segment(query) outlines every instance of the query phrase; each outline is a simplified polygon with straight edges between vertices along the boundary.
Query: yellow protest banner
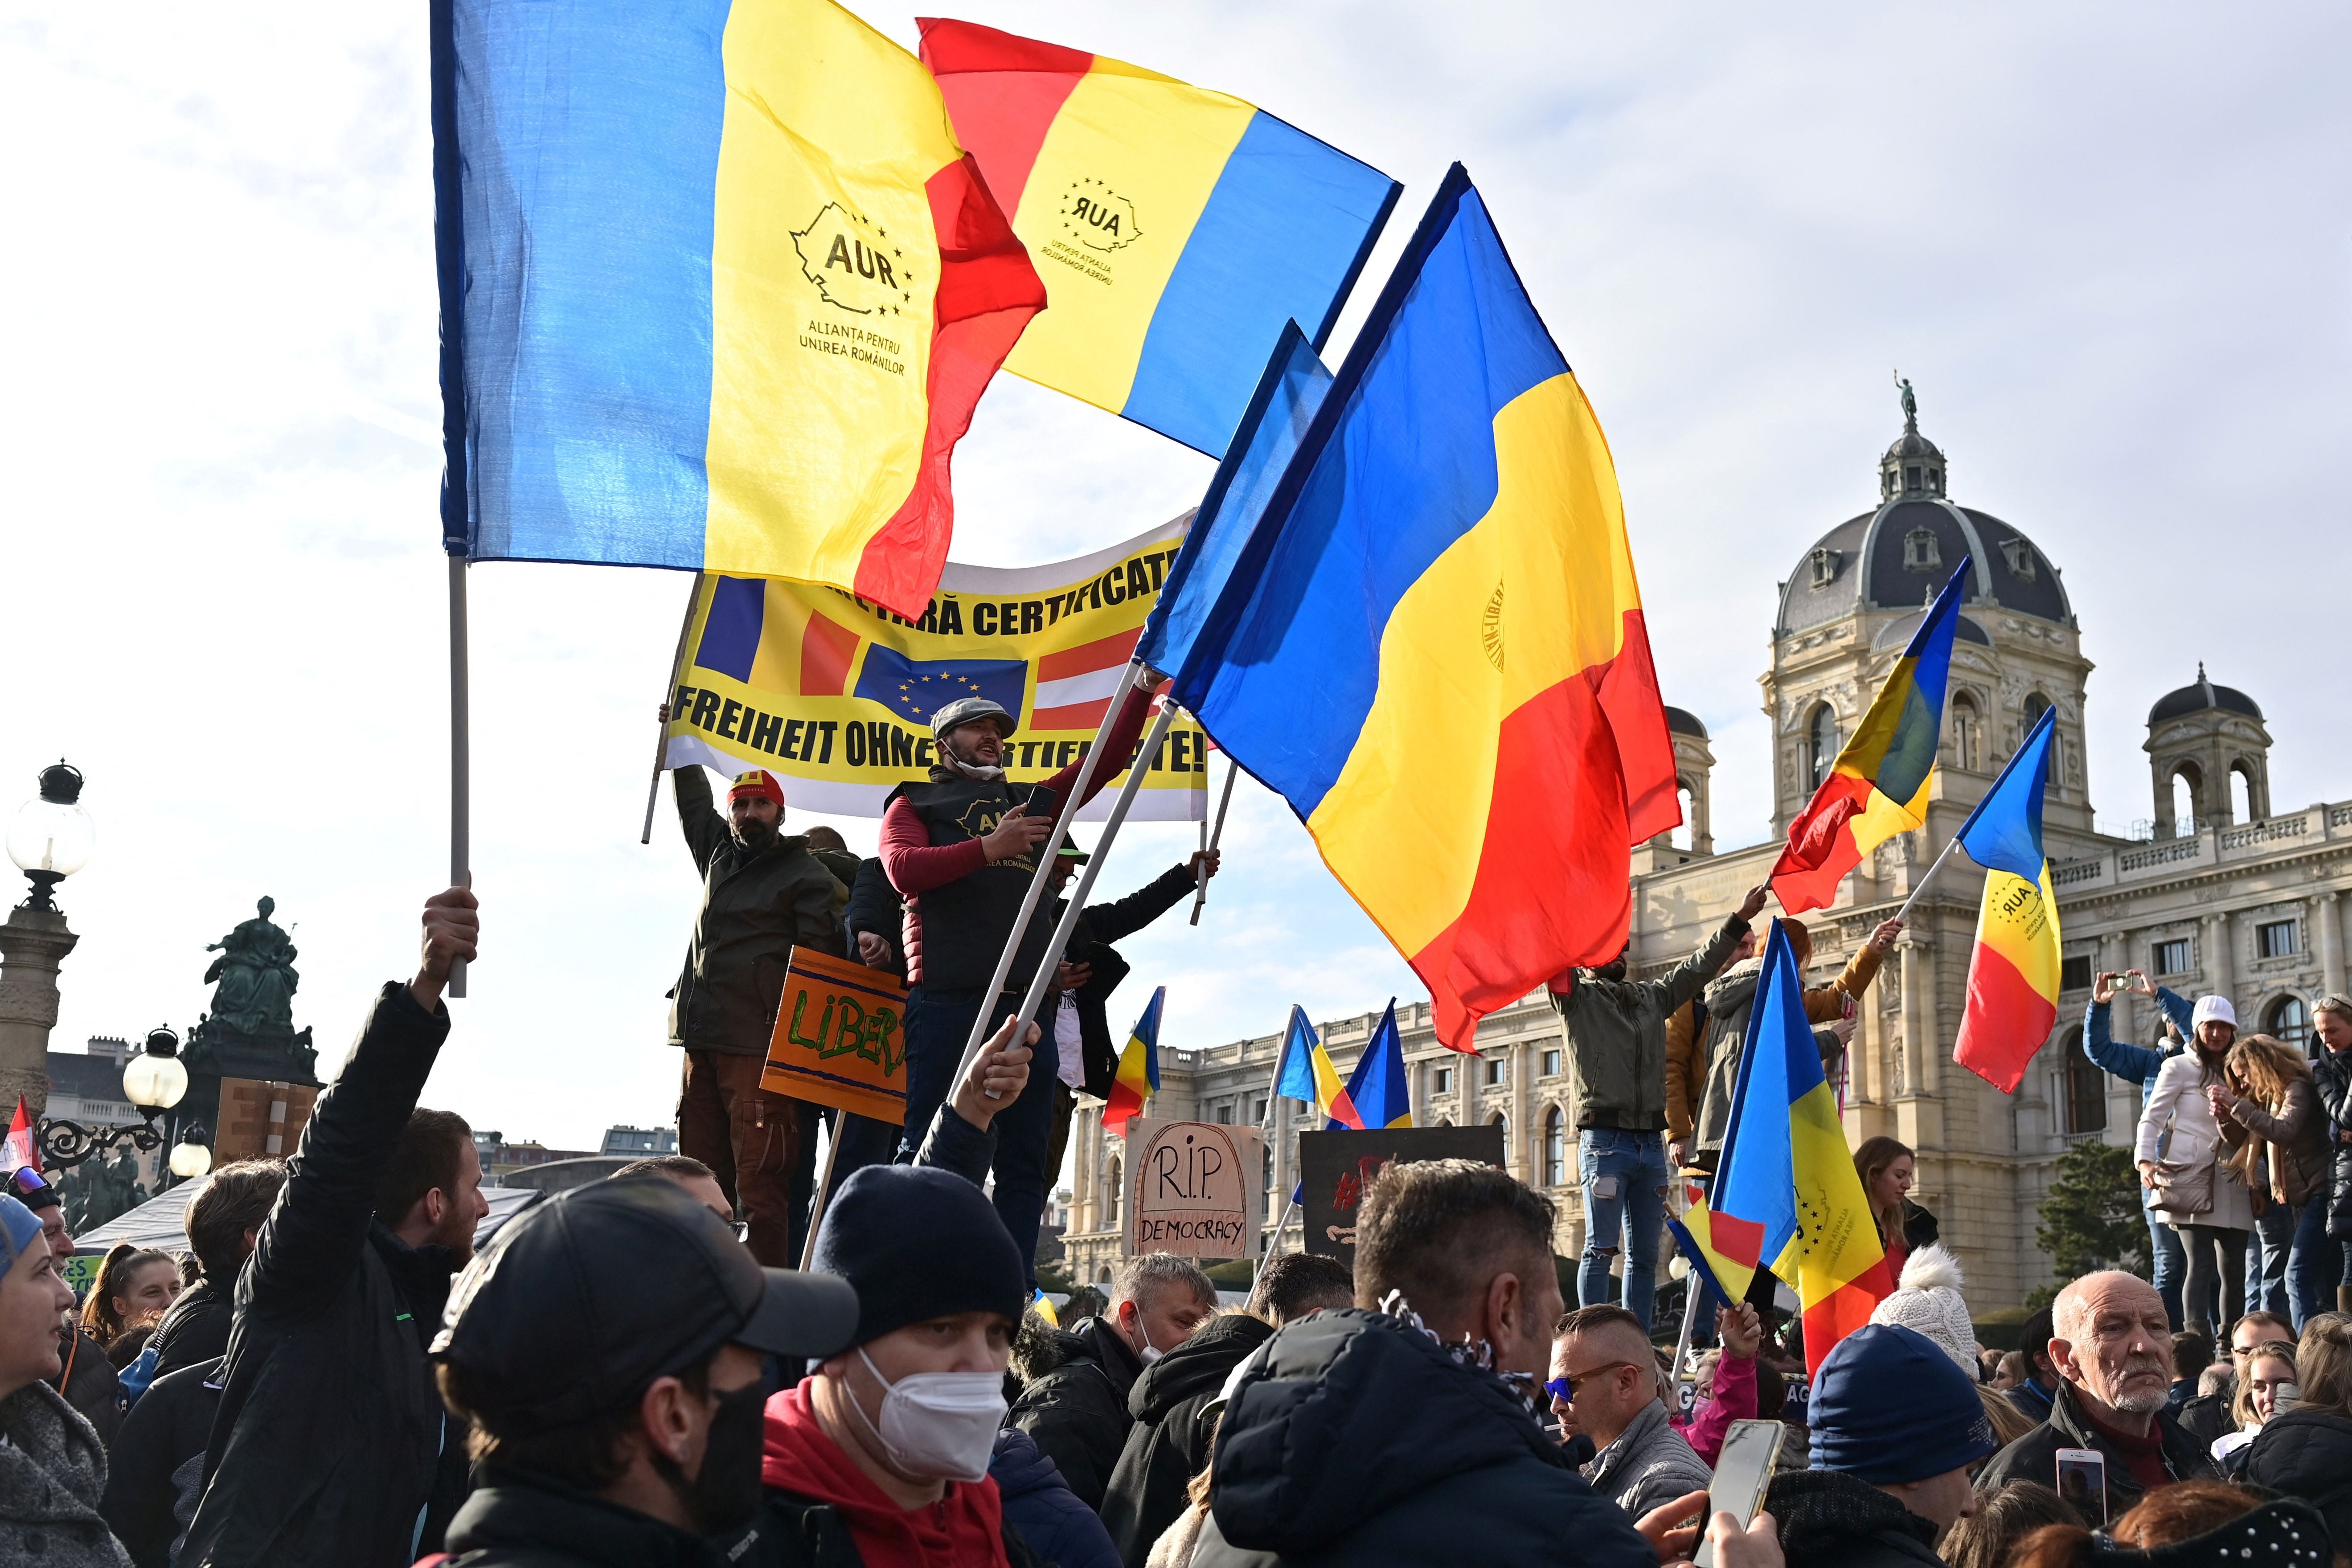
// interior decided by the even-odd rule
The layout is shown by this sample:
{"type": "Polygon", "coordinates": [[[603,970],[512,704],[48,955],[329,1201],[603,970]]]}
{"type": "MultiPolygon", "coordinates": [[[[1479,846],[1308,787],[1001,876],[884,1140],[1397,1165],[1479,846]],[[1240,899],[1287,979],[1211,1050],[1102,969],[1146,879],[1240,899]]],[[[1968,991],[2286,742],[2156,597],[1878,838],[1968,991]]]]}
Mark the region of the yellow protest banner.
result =
{"type": "Polygon", "coordinates": [[[792,953],[761,1078],[762,1089],[896,1125],[903,1123],[906,1112],[905,986],[889,973],[798,947],[792,953]]]}
{"type": "MultiPolygon", "coordinates": [[[[836,589],[780,580],[704,575],[697,591],[664,746],[667,767],[699,763],[729,774],[762,767],[782,778],[792,807],[841,815],[879,816],[894,786],[924,777],[934,758],[929,714],[960,697],[987,697],[1018,718],[1006,773],[1015,782],[1039,782],[1076,759],[1091,744],[1189,523],[1191,513],[1087,558],[1013,570],[948,563],[938,592],[919,619],[908,620],[836,589]]],[[[1207,738],[1190,718],[1179,718],[1152,756],[1131,816],[1143,820],[1198,820],[1204,813],[1207,738]]],[[[1115,774],[1081,818],[1100,819],[1120,783],[1115,774]]]]}

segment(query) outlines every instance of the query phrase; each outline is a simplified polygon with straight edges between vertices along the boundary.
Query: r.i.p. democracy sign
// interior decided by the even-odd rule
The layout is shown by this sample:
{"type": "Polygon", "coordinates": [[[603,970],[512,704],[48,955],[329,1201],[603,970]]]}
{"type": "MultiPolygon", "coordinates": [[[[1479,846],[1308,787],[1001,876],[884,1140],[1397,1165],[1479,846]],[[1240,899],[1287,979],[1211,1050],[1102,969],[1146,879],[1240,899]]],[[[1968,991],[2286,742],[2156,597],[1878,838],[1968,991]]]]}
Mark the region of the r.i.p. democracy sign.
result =
{"type": "Polygon", "coordinates": [[[1133,1118],[1126,1129],[1125,1244],[1128,1256],[1161,1251],[1181,1257],[1220,1259],[1255,1256],[1263,1215],[1262,1140],[1255,1129],[1212,1123],[1133,1118]]]}

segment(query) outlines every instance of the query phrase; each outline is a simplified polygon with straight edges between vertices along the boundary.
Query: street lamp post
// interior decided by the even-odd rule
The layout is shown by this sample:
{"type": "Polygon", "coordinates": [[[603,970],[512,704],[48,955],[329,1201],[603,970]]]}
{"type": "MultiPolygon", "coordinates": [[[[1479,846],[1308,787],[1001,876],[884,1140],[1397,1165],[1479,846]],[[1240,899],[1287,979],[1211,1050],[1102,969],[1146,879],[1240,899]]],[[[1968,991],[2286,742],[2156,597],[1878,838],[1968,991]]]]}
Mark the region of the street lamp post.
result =
{"type": "Polygon", "coordinates": [[[32,890],[0,923],[0,1114],[5,1114],[20,1097],[36,1119],[46,1109],[47,1084],[45,1057],[58,1009],[58,975],[61,962],[78,942],[53,898],[58,882],[86,866],[96,837],[89,817],[78,804],[84,780],[79,771],[62,762],[40,773],[37,796],[19,810],[5,837],[11,860],[26,874],[32,890]]]}
{"type": "MultiPolygon", "coordinates": [[[[179,1105],[190,1083],[184,1064],[179,1058],[179,1037],[166,1026],[149,1033],[143,1051],[124,1064],[122,1085],[124,1097],[137,1109],[142,1121],[135,1125],[92,1127],[72,1120],[42,1118],[37,1124],[37,1141],[44,1171],[67,1171],[99,1154],[125,1146],[144,1153],[164,1144],[177,1118],[167,1118],[164,1129],[155,1126],[156,1116],[179,1105]]],[[[199,1124],[184,1125],[166,1163],[172,1175],[184,1179],[207,1173],[212,1163],[207,1132],[199,1124]]]]}

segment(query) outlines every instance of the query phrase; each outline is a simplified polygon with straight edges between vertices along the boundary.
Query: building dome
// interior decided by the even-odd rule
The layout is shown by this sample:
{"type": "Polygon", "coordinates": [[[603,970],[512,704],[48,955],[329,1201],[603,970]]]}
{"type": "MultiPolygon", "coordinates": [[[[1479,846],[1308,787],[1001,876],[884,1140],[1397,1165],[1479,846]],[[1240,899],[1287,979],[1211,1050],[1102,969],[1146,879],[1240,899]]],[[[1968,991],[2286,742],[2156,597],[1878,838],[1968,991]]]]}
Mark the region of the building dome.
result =
{"type": "Polygon", "coordinates": [[[2150,710],[2147,721],[2150,725],[2191,713],[2219,709],[2261,720],[2264,717],[2254,700],[2240,690],[2210,682],[2200,660],[2196,682],[2165,694],[2150,710]]]}
{"type": "Polygon", "coordinates": [[[1934,597],[1964,557],[1974,562],[1965,602],[2072,626],[2072,607],[2055,566],[2021,531],[1987,512],[1957,505],[1946,496],[1947,467],[1942,450],[1917,431],[1915,416],[1880,458],[1882,500],[1876,510],[1853,516],[1821,538],[1797,563],[1782,591],[1778,632],[1801,631],[1862,611],[1916,611],[1934,597]]]}
{"type": "Polygon", "coordinates": [[[1692,736],[1704,741],[1709,738],[1706,727],[1695,715],[1685,710],[1668,704],[1664,710],[1669,732],[1692,736]]]}

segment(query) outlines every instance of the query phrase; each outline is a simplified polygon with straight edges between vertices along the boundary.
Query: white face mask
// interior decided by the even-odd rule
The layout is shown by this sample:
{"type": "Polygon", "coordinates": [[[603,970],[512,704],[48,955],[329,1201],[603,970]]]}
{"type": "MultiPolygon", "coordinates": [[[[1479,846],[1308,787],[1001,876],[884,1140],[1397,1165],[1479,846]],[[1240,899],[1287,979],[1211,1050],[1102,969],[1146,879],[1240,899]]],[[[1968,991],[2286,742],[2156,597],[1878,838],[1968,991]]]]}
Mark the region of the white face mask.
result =
{"type": "Polygon", "coordinates": [[[849,1402],[879,1441],[893,1466],[908,1476],[975,1482],[986,1478],[996,1434],[1007,1413],[1001,1373],[992,1372],[911,1373],[893,1384],[882,1376],[861,1346],[858,1355],[886,1391],[877,1427],[853,1394],[849,1402]]]}

